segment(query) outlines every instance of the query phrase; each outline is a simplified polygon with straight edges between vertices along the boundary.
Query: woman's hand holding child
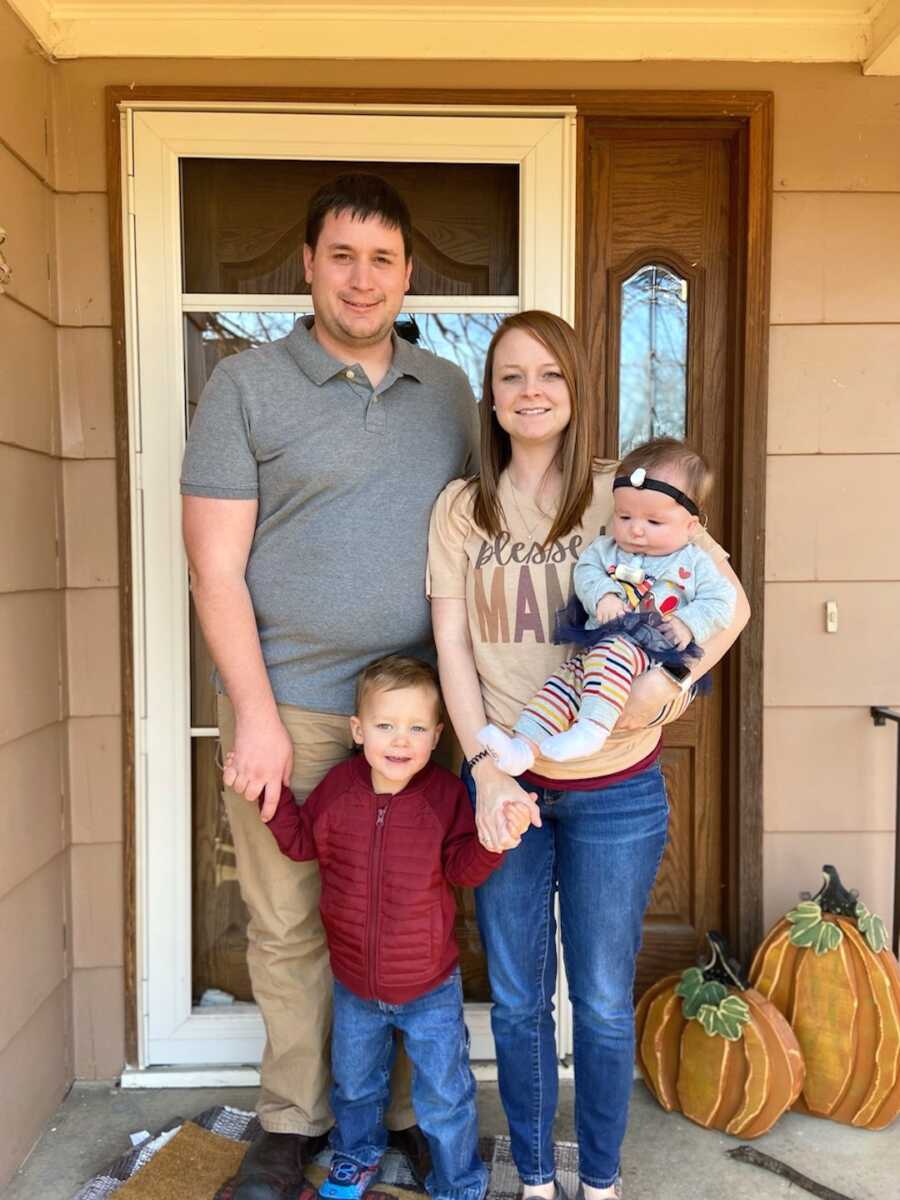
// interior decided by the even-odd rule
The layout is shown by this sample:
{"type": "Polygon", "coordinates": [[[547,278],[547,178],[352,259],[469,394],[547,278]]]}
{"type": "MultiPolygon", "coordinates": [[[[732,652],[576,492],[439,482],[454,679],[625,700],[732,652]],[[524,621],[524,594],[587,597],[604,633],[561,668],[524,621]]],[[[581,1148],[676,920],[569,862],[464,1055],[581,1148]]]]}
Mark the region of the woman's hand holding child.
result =
{"type": "Polygon", "coordinates": [[[476,827],[480,841],[488,850],[499,851],[515,848],[519,843],[523,834],[530,824],[541,825],[536,794],[526,792],[508,775],[500,770],[490,759],[479,764],[473,771],[476,785],[476,827]]]}
{"type": "Polygon", "coordinates": [[[692,632],[684,622],[676,616],[666,618],[663,622],[662,628],[665,635],[678,650],[684,650],[693,640],[692,632]]]}

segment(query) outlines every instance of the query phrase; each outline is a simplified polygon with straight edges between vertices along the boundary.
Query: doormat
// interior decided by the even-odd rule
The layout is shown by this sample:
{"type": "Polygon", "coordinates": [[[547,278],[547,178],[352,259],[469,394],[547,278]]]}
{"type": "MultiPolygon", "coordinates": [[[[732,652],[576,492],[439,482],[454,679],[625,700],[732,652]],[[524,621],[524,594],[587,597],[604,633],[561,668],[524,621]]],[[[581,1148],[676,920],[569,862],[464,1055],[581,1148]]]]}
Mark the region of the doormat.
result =
{"type": "MultiPolygon", "coordinates": [[[[101,1200],[118,1192],[124,1200],[232,1200],[232,1187],[228,1181],[238,1168],[246,1148],[260,1130],[255,1114],[225,1106],[211,1107],[190,1121],[179,1121],[115,1161],[107,1169],[84,1185],[71,1200],[101,1200]]],[[[517,1200],[521,1185],[511,1156],[508,1137],[481,1138],[480,1152],[491,1168],[487,1200],[517,1200]]],[[[377,1187],[368,1194],[371,1200],[422,1200],[424,1193],[414,1180],[404,1157],[390,1149],[383,1158],[377,1187]]],[[[572,1143],[555,1144],[556,1176],[568,1195],[575,1195],[578,1185],[578,1148],[572,1143]]],[[[325,1149],[306,1169],[307,1182],[293,1200],[316,1200],[315,1188],[327,1174],[331,1151],[325,1149]]]]}

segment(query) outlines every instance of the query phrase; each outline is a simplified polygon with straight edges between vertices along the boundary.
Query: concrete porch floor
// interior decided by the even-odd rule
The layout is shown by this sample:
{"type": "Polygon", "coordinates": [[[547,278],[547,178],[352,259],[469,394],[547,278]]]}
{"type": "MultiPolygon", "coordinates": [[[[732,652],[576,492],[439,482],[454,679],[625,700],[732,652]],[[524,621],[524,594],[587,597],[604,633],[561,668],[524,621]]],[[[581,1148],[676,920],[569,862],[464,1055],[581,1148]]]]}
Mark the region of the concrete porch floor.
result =
{"type": "MultiPolygon", "coordinates": [[[[255,1089],[123,1090],[103,1083],[76,1083],[48,1126],[30,1157],[1,1195],[3,1200],[69,1200],[85,1181],[129,1148],[129,1132],[145,1129],[154,1133],[176,1116],[189,1117],[216,1103],[250,1110],[255,1102],[255,1089]]],[[[724,1152],[739,1143],[726,1136],[703,1130],[679,1116],[664,1113],[641,1084],[636,1083],[624,1155],[625,1192],[628,1200],[801,1200],[808,1195],[764,1170],[730,1161],[724,1152]]],[[[774,1130],[753,1145],[854,1200],[900,1200],[900,1122],[887,1132],[876,1134],[788,1113],[774,1130]]],[[[480,1083],[479,1098],[482,1134],[491,1135],[506,1132],[496,1084],[480,1083]]],[[[574,1140],[573,1084],[560,1084],[560,1106],[556,1130],[557,1140],[574,1140]]]]}

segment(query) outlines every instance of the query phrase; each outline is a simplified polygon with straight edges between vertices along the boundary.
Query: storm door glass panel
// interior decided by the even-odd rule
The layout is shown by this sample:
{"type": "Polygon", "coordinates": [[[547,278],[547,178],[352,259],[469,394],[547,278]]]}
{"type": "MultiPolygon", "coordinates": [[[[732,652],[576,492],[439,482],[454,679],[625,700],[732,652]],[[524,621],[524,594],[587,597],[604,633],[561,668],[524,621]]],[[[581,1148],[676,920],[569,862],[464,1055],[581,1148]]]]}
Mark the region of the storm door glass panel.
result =
{"type": "Polygon", "coordinates": [[[688,282],[665,265],[651,264],[642,267],[621,284],[619,347],[619,455],[624,455],[637,445],[657,436],[685,437],[686,431],[687,400],[688,282]]]}
{"type": "MultiPolygon", "coordinates": [[[[191,600],[190,609],[192,762],[192,972],[192,995],[194,1004],[216,1002],[253,1001],[246,963],[246,909],[241,898],[236,873],[234,848],[222,797],[221,769],[216,760],[217,722],[213,666],[191,600]]],[[[191,311],[184,314],[187,426],[192,421],[203,387],[218,362],[226,356],[285,337],[304,313],[301,301],[296,311],[191,311]]],[[[466,372],[476,396],[480,395],[484,360],[490,339],[505,314],[493,312],[441,312],[402,313],[395,327],[398,335],[458,364],[466,372]]],[[[457,889],[456,931],[466,1001],[488,1001],[490,997],[484,958],[475,918],[473,894],[470,889],[457,889]]]]}
{"type": "Polygon", "coordinates": [[[303,276],[302,252],[307,204],[318,187],[345,171],[367,171],[382,176],[396,187],[410,208],[413,227],[413,268],[411,296],[517,296],[518,290],[519,165],[512,164],[360,162],[186,158],[181,165],[184,244],[183,288],[189,294],[305,295],[309,290],[303,276]]]}
{"type": "MultiPolygon", "coordinates": [[[[221,800],[222,787],[221,768],[217,760],[217,716],[213,666],[191,598],[189,621],[191,678],[192,864],[192,1002],[253,1001],[246,961],[246,929],[248,914],[239,890],[234,849],[225,808],[221,800]]],[[[185,367],[188,427],[193,419],[202,390],[217,363],[223,358],[286,335],[294,324],[294,314],[288,313],[187,313],[184,322],[185,367]]]]}

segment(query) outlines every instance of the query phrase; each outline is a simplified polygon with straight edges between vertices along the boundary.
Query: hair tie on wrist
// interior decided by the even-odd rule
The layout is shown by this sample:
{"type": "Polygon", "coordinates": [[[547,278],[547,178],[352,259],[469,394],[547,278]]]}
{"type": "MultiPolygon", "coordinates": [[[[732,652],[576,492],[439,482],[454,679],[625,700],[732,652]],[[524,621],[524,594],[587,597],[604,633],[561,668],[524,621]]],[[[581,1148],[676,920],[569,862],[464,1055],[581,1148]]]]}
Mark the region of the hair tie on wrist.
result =
{"type": "Polygon", "coordinates": [[[491,758],[492,756],[490,750],[484,748],[467,760],[466,764],[470,771],[477,764],[487,758],[491,758]]]}

